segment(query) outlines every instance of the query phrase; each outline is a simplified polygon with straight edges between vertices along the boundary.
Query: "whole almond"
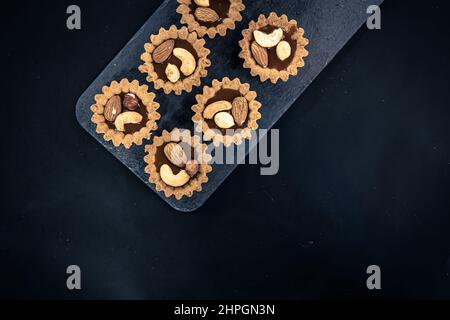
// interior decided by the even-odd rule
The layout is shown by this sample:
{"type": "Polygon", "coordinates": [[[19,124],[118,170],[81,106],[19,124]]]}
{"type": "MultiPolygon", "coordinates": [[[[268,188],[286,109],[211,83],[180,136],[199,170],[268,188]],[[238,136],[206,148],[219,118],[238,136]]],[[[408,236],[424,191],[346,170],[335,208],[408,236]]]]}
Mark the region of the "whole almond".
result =
{"type": "Polygon", "coordinates": [[[159,45],[153,52],[153,61],[156,63],[162,63],[166,61],[171,55],[175,45],[175,41],[171,39],[167,40],[159,45]]]}
{"type": "Polygon", "coordinates": [[[164,148],[164,152],[167,159],[173,164],[178,167],[183,168],[185,167],[187,161],[187,157],[186,154],[183,149],[179,144],[173,143],[168,143],[164,148]]]}
{"type": "Polygon", "coordinates": [[[264,68],[266,68],[268,65],[268,54],[267,49],[260,46],[255,42],[253,42],[251,46],[251,51],[254,58],[258,64],[264,68]]]}
{"type": "Polygon", "coordinates": [[[121,113],[122,109],[122,102],[120,96],[116,95],[112,97],[111,97],[106,104],[104,111],[104,116],[107,121],[114,122],[119,114],[121,113]]]}
{"type": "Polygon", "coordinates": [[[237,125],[242,126],[247,119],[248,115],[248,104],[246,98],[242,97],[238,97],[233,100],[232,106],[233,106],[232,110],[232,114],[235,121],[237,125]]]}
{"type": "Polygon", "coordinates": [[[198,7],[195,11],[195,17],[200,21],[209,23],[213,23],[219,20],[220,18],[216,11],[210,8],[200,7],[198,7]]]}

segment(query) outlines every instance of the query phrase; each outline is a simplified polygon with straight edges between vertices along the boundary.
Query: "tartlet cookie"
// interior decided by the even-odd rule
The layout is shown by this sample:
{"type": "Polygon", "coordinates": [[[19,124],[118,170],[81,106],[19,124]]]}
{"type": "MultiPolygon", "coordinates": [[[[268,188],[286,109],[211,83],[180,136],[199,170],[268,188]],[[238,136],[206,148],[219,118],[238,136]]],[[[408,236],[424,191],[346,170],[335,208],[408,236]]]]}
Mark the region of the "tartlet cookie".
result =
{"type": "Polygon", "coordinates": [[[211,51],[203,46],[205,45],[205,39],[199,39],[194,31],[190,33],[186,27],[179,29],[173,25],[168,30],[161,28],[158,34],[150,37],[151,42],[144,45],[145,52],[141,56],[141,60],[145,63],[138,67],[141,73],[148,73],[147,82],[153,82],[155,89],[163,89],[166,94],[173,92],[178,96],[184,91],[191,93],[193,86],[200,86],[201,82],[201,78],[207,76],[207,67],[211,66],[211,61],[207,58],[211,51]]]}
{"type": "Polygon", "coordinates": [[[130,82],[126,79],[123,79],[119,82],[113,80],[109,86],[103,86],[102,93],[94,96],[96,103],[91,106],[91,110],[93,113],[91,120],[96,126],[96,133],[103,134],[103,138],[107,141],[111,141],[115,147],[123,146],[128,150],[133,144],[142,145],[144,139],[150,139],[151,132],[158,129],[156,121],[160,119],[160,115],[156,110],[160,107],[159,103],[155,102],[155,94],[148,91],[148,85],[140,85],[137,80],[130,82]]]}
{"type": "Polygon", "coordinates": [[[164,130],[161,136],[154,137],[152,144],[145,147],[147,154],[143,159],[147,164],[145,172],[149,174],[149,182],[155,185],[157,192],[163,192],[167,198],[174,196],[178,201],[185,197],[192,197],[194,193],[202,191],[202,184],[207,183],[208,179],[207,175],[213,170],[209,163],[212,158],[207,152],[207,145],[201,144],[199,136],[191,136],[190,130],[181,130],[176,128],[169,132],[164,130]]]}
{"type": "Polygon", "coordinates": [[[251,75],[260,77],[261,82],[268,80],[275,84],[280,79],[285,82],[288,81],[290,75],[297,75],[298,69],[305,65],[304,59],[309,53],[304,47],[308,45],[309,40],[303,37],[305,31],[297,26],[297,21],[293,20],[289,21],[286,15],[278,16],[273,12],[267,17],[260,15],[257,21],[251,21],[248,28],[242,31],[243,38],[239,43],[241,50],[239,55],[244,61],[243,67],[250,69],[251,75]]]}
{"type": "Polygon", "coordinates": [[[245,10],[245,6],[241,0],[177,0],[180,5],[177,7],[177,12],[182,15],[180,23],[187,24],[189,31],[196,31],[199,36],[202,37],[206,34],[212,39],[218,34],[221,36],[225,36],[228,29],[233,30],[235,29],[235,23],[242,21],[242,17],[240,13],[245,10]]]}
{"type": "Polygon", "coordinates": [[[192,119],[195,125],[195,130],[200,133],[203,133],[203,141],[212,141],[216,147],[223,143],[227,147],[233,144],[240,145],[244,139],[251,139],[253,131],[259,128],[257,121],[262,118],[259,110],[262,105],[256,100],[257,94],[255,91],[251,91],[249,83],[242,83],[238,78],[231,80],[226,77],[220,81],[216,79],[212,81],[212,87],[204,86],[202,94],[196,95],[197,104],[193,105],[192,109],[195,113],[192,119]]]}

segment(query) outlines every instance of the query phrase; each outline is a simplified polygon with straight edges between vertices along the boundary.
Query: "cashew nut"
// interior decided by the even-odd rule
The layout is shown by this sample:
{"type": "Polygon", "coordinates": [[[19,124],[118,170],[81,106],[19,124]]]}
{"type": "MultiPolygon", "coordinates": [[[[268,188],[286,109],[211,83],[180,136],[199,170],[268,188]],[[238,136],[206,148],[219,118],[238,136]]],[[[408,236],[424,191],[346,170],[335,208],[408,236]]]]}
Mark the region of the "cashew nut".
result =
{"type": "Polygon", "coordinates": [[[176,175],[174,175],[172,170],[170,166],[166,164],[165,164],[161,166],[160,171],[160,176],[164,183],[165,183],[170,186],[175,187],[181,187],[185,185],[185,184],[189,182],[190,178],[189,174],[184,170],[182,170],[176,175]]]}
{"type": "Polygon", "coordinates": [[[210,5],[210,1],[208,0],[194,0],[195,4],[197,4],[199,6],[205,7],[209,7],[210,5]]]}
{"type": "Polygon", "coordinates": [[[276,51],[277,57],[281,60],[283,61],[287,59],[291,56],[291,52],[292,50],[290,44],[286,41],[281,41],[277,46],[276,51]]]}
{"type": "Polygon", "coordinates": [[[207,119],[212,119],[218,112],[230,110],[232,109],[232,105],[229,101],[221,100],[223,101],[218,101],[211,104],[206,107],[203,113],[204,118],[207,119]]]}
{"type": "Polygon", "coordinates": [[[181,60],[182,64],[180,68],[181,72],[186,76],[190,75],[195,71],[196,67],[196,61],[194,57],[190,52],[185,49],[181,48],[175,48],[173,51],[173,55],[179,59],[181,60]]]}
{"type": "Polygon", "coordinates": [[[267,48],[271,48],[275,46],[282,40],[283,36],[283,29],[279,28],[274,30],[269,34],[265,33],[261,31],[257,30],[254,31],[254,37],[256,42],[262,47],[267,48]]]}
{"type": "Polygon", "coordinates": [[[234,126],[235,124],[234,118],[233,117],[230,113],[226,112],[219,112],[221,113],[217,113],[214,119],[215,122],[218,127],[222,129],[228,129],[234,126]]]}
{"type": "Polygon", "coordinates": [[[169,63],[168,64],[165,71],[167,77],[170,82],[175,83],[180,79],[180,72],[177,66],[169,63]]]}
{"type": "Polygon", "coordinates": [[[130,111],[128,112],[124,112],[118,115],[114,123],[117,130],[120,131],[124,132],[125,130],[124,126],[127,124],[136,124],[140,123],[143,119],[142,115],[136,112],[132,112],[130,111]]]}

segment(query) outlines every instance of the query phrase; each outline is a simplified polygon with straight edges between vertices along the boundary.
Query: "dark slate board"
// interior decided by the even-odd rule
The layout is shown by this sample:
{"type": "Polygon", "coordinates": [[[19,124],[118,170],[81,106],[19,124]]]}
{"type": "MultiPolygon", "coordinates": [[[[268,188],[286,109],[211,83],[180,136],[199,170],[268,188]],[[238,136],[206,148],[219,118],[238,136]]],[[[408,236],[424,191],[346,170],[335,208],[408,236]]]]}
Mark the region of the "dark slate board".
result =
{"type": "MultiPolygon", "coordinates": [[[[211,51],[212,66],[208,70],[208,77],[202,79],[202,85],[210,85],[213,79],[221,79],[226,76],[232,79],[238,77],[244,82],[250,83],[252,89],[258,93],[258,99],[263,105],[261,112],[263,117],[259,122],[260,128],[270,129],[283,114],[297,99],[367,19],[366,11],[368,6],[374,4],[381,4],[383,0],[340,0],[247,0],[242,22],[238,23],[236,30],[228,32],[226,37],[206,38],[206,45],[211,51]],[[310,54],[306,59],[306,66],[300,70],[299,75],[290,79],[288,83],[280,82],[274,85],[269,82],[260,83],[258,78],[251,77],[249,70],[242,68],[242,60],[238,57],[239,49],[238,42],[241,38],[241,31],[248,26],[249,21],[256,19],[261,13],[268,15],[272,10],[280,15],[284,13],[291,19],[297,20],[299,25],[305,29],[305,36],[311,41],[307,48],[310,54]]],[[[76,106],[76,115],[81,126],[146,184],[150,188],[155,191],[154,186],[148,183],[148,177],[144,170],[144,146],[134,146],[129,150],[113,147],[112,143],[105,142],[102,137],[95,132],[95,126],[90,122],[91,115],[90,106],[94,103],[93,96],[100,92],[103,85],[108,84],[113,80],[119,81],[123,78],[136,79],[142,84],[146,83],[145,76],[137,70],[144,44],[149,41],[149,36],[158,32],[160,27],[167,28],[174,24],[180,27],[180,17],[176,12],[177,0],[166,0],[153,15],[81,96],[76,106]]],[[[195,103],[195,95],[202,89],[198,86],[191,94],[185,93],[181,96],[166,95],[158,89],[156,99],[161,105],[160,111],[162,118],[158,124],[159,128],[157,135],[164,129],[169,130],[175,127],[193,129],[191,106],[195,103]]],[[[200,208],[212,194],[237,166],[237,165],[213,165],[213,172],[209,176],[210,180],[201,193],[197,193],[191,198],[178,201],[173,198],[168,199],[161,193],[157,193],[174,208],[179,211],[190,212],[200,208]]],[[[149,84],[151,90],[154,84],[149,84]]]]}

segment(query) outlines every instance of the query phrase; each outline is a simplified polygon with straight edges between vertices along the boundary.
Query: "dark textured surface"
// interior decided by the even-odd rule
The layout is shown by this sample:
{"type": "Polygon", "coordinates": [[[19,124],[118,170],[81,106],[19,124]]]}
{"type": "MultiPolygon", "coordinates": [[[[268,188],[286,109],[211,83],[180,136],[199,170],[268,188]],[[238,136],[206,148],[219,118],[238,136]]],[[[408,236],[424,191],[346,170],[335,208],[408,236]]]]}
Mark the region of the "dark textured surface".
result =
{"type": "MultiPolygon", "coordinates": [[[[212,67],[208,69],[208,77],[202,80],[202,85],[210,85],[213,79],[221,79],[226,76],[232,79],[239,77],[242,82],[250,83],[252,89],[258,93],[258,100],[264,105],[261,110],[262,118],[259,123],[261,129],[270,129],[293,103],[366,20],[367,16],[366,12],[367,4],[366,0],[339,0],[293,1],[271,0],[263,1],[247,2],[243,20],[234,31],[228,32],[226,38],[218,37],[213,40],[207,40],[206,47],[211,50],[212,67]],[[238,56],[239,51],[238,41],[242,38],[241,31],[260,14],[268,15],[272,10],[280,15],[285,12],[290,19],[296,19],[299,25],[305,29],[305,35],[310,41],[309,50],[310,56],[306,58],[306,67],[301,69],[297,77],[292,77],[288,83],[279,82],[275,86],[268,81],[261,85],[258,78],[251,77],[248,70],[242,68],[242,61],[238,56]]],[[[123,78],[139,80],[141,84],[146,83],[144,74],[140,74],[137,68],[141,63],[139,58],[143,51],[144,44],[149,41],[149,35],[157,33],[160,27],[168,28],[173,24],[180,26],[180,16],[176,13],[177,1],[167,0],[161,6],[83,94],[77,104],[77,118],[81,125],[115,156],[153,190],[155,186],[148,182],[148,176],[144,171],[144,146],[133,146],[131,150],[114,147],[111,142],[104,141],[101,135],[96,134],[95,125],[90,122],[91,115],[90,106],[94,103],[93,96],[100,92],[103,85],[108,84],[113,80],[119,81],[123,78]]],[[[190,108],[195,102],[195,94],[202,90],[197,88],[191,93],[186,93],[181,96],[165,95],[160,89],[156,99],[161,105],[162,120],[158,124],[160,129],[157,134],[163,129],[170,130],[176,127],[189,129],[193,129],[191,118],[193,114],[190,108]]],[[[238,165],[214,165],[208,181],[201,193],[195,193],[193,197],[178,201],[174,197],[167,199],[163,193],[157,193],[173,207],[181,211],[192,211],[198,209],[212,194],[238,165]]],[[[382,0],[371,1],[371,4],[380,4],[382,0]]]]}
{"type": "Polygon", "coordinates": [[[382,31],[372,31],[362,28],[276,124],[281,136],[280,171],[276,176],[259,176],[259,166],[240,165],[195,214],[178,214],[78,125],[73,109],[80,95],[159,6],[159,1],[77,0],[83,12],[83,30],[74,32],[65,28],[66,9],[73,1],[23,1],[6,2],[2,11],[2,57],[3,119],[21,119],[3,122],[0,206],[0,297],[18,298],[151,299],[210,299],[393,298],[450,298],[450,125],[449,91],[450,55],[448,16],[450,2],[441,0],[417,1],[386,0],[382,6],[382,31]],[[83,273],[82,292],[67,291],[65,270],[69,264],[79,264],[83,273]],[[382,291],[367,291],[365,270],[369,264],[378,264],[382,271],[382,291]]]}

